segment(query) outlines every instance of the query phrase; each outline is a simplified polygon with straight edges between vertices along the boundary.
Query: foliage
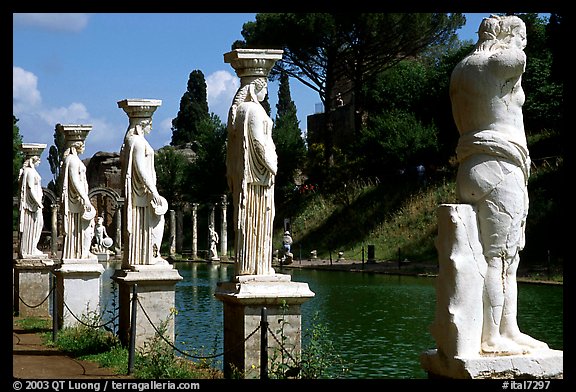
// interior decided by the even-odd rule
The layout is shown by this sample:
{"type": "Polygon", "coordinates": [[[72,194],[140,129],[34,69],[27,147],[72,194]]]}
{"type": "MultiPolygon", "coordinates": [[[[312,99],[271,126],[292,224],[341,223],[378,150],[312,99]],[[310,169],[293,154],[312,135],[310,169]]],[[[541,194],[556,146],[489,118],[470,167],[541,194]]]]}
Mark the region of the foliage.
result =
{"type": "MultiPolygon", "coordinates": [[[[128,374],[128,349],[122,346],[118,338],[110,332],[98,326],[101,318],[94,314],[82,317],[82,322],[74,326],[65,328],[58,332],[56,342],[51,342],[51,333],[43,333],[43,341],[49,346],[54,346],[73,357],[94,362],[104,367],[111,369],[118,374],[128,374]]],[[[173,347],[163,338],[168,321],[164,321],[158,328],[158,334],[144,342],[144,348],[137,352],[132,376],[138,379],[162,378],[189,379],[221,378],[221,374],[218,370],[210,368],[204,363],[195,363],[175,356],[173,347]]],[[[18,320],[24,329],[32,331],[44,331],[49,328],[47,319],[29,318],[18,320]]]]}
{"type": "MultiPolygon", "coordinates": [[[[23,166],[24,156],[21,150],[22,142],[22,137],[20,134],[19,128],[17,124],[19,120],[13,115],[13,180],[13,197],[19,199],[20,195],[19,174],[22,167],[23,166]]],[[[18,223],[19,217],[18,206],[13,206],[13,211],[12,230],[18,230],[18,223]]]]}
{"type": "Polygon", "coordinates": [[[168,342],[164,336],[167,331],[167,327],[174,313],[166,320],[160,323],[154,336],[145,342],[143,347],[137,352],[134,368],[134,377],[142,379],[187,379],[210,378],[218,378],[219,374],[217,371],[208,368],[203,364],[199,365],[176,356],[174,352],[174,347],[168,342]]]}
{"type": "Polygon", "coordinates": [[[255,22],[244,23],[242,34],[245,42],[236,42],[234,46],[282,48],[284,52],[283,59],[275,64],[272,76],[284,71],[319,93],[320,98],[327,108],[334,84],[338,80],[350,80],[355,88],[361,88],[364,81],[376,72],[389,67],[401,59],[418,53],[430,45],[439,43],[451,38],[454,32],[465,23],[462,14],[352,13],[273,13],[257,14],[255,22]]]}
{"type": "Polygon", "coordinates": [[[304,331],[303,339],[304,345],[302,349],[300,364],[301,369],[300,378],[305,379],[309,379],[334,378],[337,374],[344,375],[348,370],[332,341],[327,338],[328,334],[328,327],[319,322],[319,313],[317,312],[312,319],[311,326],[304,331]]]}
{"type": "Polygon", "coordinates": [[[106,368],[111,369],[117,374],[128,374],[128,350],[120,345],[116,345],[112,347],[111,346],[110,350],[104,352],[93,354],[84,355],[79,358],[90,361],[97,363],[101,366],[106,368]]]}
{"type": "Polygon", "coordinates": [[[357,149],[364,153],[362,166],[367,176],[377,176],[395,171],[425,162],[437,152],[437,131],[433,124],[427,126],[419,121],[412,112],[401,110],[391,110],[387,112],[370,118],[368,126],[362,130],[357,149]]]}
{"type": "Polygon", "coordinates": [[[52,190],[57,194],[61,194],[61,184],[59,183],[61,164],[62,159],[65,148],[65,136],[59,132],[55,129],[53,138],[55,143],[49,148],[48,160],[50,165],[51,172],[53,175],[53,179],[49,182],[48,188],[52,190]]]}
{"type": "Polygon", "coordinates": [[[181,98],[179,111],[176,118],[172,119],[172,135],[171,146],[181,146],[196,141],[198,137],[200,124],[209,117],[207,98],[207,89],[204,74],[199,70],[195,70],[190,73],[186,91],[181,98]]]}
{"type": "Polygon", "coordinates": [[[208,201],[212,202],[227,192],[228,188],[226,180],[226,163],[225,159],[226,149],[226,128],[217,115],[211,113],[210,117],[204,120],[198,125],[199,133],[196,142],[196,156],[186,175],[187,175],[184,186],[183,193],[189,202],[208,201]]]}
{"type": "Polygon", "coordinates": [[[275,144],[278,157],[278,171],[276,176],[275,191],[277,203],[285,200],[287,195],[295,188],[295,174],[303,168],[306,151],[304,140],[302,137],[297,117],[296,107],[290,96],[289,77],[285,73],[281,75],[278,96],[277,113],[272,136],[275,144]]]}
{"type": "Polygon", "coordinates": [[[157,177],[157,186],[162,195],[167,199],[169,206],[173,206],[182,200],[182,191],[188,168],[188,160],[172,146],[166,146],[155,152],[155,166],[157,177]]]}
{"type": "Polygon", "coordinates": [[[20,325],[24,330],[31,331],[40,331],[50,329],[52,325],[50,320],[46,318],[34,317],[29,317],[16,320],[16,323],[20,325]]]}
{"type": "Polygon", "coordinates": [[[13,179],[13,197],[19,197],[19,173],[24,161],[24,156],[21,150],[22,142],[22,137],[17,123],[19,120],[13,115],[13,179]]]}
{"type": "Polygon", "coordinates": [[[101,322],[101,317],[94,312],[89,312],[83,316],[78,324],[74,326],[64,328],[57,333],[57,338],[55,344],[61,350],[75,357],[80,357],[86,355],[101,353],[108,351],[120,344],[119,338],[112,333],[99,326],[101,322]]]}
{"type": "Polygon", "coordinates": [[[311,327],[305,330],[302,337],[303,345],[299,354],[288,346],[289,340],[284,329],[290,326],[285,316],[289,306],[285,301],[281,304],[282,315],[278,320],[278,325],[274,333],[281,347],[275,348],[270,359],[270,366],[267,377],[275,379],[290,379],[294,378],[305,379],[333,378],[337,375],[331,372],[338,368],[337,373],[345,374],[348,369],[344,365],[341,358],[333,344],[327,337],[328,328],[319,322],[319,312],[315,314],[311,322],[311,327]]]}

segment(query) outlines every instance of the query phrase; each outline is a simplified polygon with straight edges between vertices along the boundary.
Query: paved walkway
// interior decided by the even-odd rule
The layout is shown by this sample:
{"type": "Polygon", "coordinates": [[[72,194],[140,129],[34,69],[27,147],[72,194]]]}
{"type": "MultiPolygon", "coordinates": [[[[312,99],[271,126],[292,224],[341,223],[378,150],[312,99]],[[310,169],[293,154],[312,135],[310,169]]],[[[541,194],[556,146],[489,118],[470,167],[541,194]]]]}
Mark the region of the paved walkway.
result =
{"type": "Polygon", "coordinates": [[[14,318],[13,325],[13,377],[16,379],[108,379],[112,378],[119,379],[128,379],[133,378],[128,376],[114,374],[111,370],[104,368],[93,362],[76,359],[66,355],[54,348],[46,346],[43,342],[41,335],[44,332],[34,332],[25,330],[20,327],[17,322],[18,318],[14,318]]]}

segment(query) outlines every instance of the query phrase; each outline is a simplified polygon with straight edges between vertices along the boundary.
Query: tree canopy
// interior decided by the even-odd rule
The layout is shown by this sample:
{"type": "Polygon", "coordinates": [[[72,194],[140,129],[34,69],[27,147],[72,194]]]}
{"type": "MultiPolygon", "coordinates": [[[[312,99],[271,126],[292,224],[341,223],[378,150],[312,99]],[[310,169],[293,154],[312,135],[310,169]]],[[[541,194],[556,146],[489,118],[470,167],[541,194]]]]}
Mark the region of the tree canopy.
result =
{"type": "MultiPolygon", "coordinates": [[[[273,77],[285,72],[319,93],[320,99],[329,108],[332,89],[337,81],[351,81],[351,90],[360,89],[364,81],[372,75],[392,66],[403,59],[416,55],[429,46],[443,43],[451,39],[457,29],[465,23],[463,14],[426,13],[270,13],[256,15],[256,21],[244,23],[242,33],[245,41],[235,42],[234,46],[279,48],[284,50],[283,59],[277,62],[271,75],[273,77]]],[[[344,94],[348,91],[340,91],[344,94]]]]}

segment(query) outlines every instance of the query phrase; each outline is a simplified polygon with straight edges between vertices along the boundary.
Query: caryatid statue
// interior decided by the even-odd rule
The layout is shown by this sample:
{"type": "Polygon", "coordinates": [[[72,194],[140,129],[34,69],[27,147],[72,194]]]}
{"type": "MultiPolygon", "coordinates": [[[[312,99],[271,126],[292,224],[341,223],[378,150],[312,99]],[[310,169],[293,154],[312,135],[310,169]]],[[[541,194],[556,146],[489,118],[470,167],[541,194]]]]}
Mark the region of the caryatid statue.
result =
{"type": "Polygon", "coordinates": [[[267,94],[267,77],[275,63],[282,58],[282,50],[236,49],[224,55],[224,61],[231,64],[240,80],[240,86],[234,97],[229,113],[227,127],[227,181],[232,194],[235,240],[234,244],[236,275],[272,275],[276,272],[272,267],[273,248],[272,239],[273,222],[275,214],[274,195],[274,187],[277,170],[277,155],[272,136],[273,122],[261,104],[267,94]]]}
{"type": "Polygon", "coordinates": [[[56,130],[64,136],[65,148],[62,159],[60,173],[62,188],[61,198],[63,218],[64,240],[62,255],[62,260],[97,259],[90,251],[94,228],[94,219],[96,215],[96,209],[91,203],[88,193],[89,191],[86,175],[86,167],[79,156],[85,151],[85,140],[92,127],[91,125],[68,125],[56,124],[56,130]]]}
{"type": "Polygon", "coordinates": [[[530,161],[523,121],[522,108],[525,98],[521,83],[526,64],[525,48],[527,41],[525,23],[516,16],[492,16],[483,20],[478,28],[479,39],[472,53],[465,57],[455,68],[451,77],[450,92],[453,114],[460,136],[456,152],[459,163],[456,184],[456,192],[461,202],[473,205],[477,208],[478,226],[483,253],[488,267],[484,277],[483,329],[481,340],[481,350],[486,353],[509,354],[519,354],[548,347],[546,343],[537,340],[521,332],[517,322],[517,286],[516,275],[520,258],[519,253],[525,246],[525,227],[528,210],[528,192],[527,187],[530,170],[530,161]]]}
{"type": "Polygon", "coordinates": [[[40,157],[47,144],[29,143],[23,143],[21,148],[24,155],[24,162],[19,174],[20,194],[19,219],[19,231],[20,235],[19,258],[47,258],[47,255],[37,248],[41,235],[43,227],[43,194],[41,182],[41,177],[36,168],[41,162],[40,157]]]}
{"type": "Polygon", "coordinates": [[[125,111],[129,118],[129,124],[120,153],[121,169],[121,174],[124,181],[124,193],[125,201],[123,213],[124,231],[123,269],[138,265],[168,265],[167,261],[161,257],[160,251],[164,228],[164,215],[168,209],[167,200],[158,193],[154,160],[155,152],[144,136],[152,130],[152,115],[161,104],[162,100],[142,99],[127,99],[118,102],[118,106],[125,111]]]}

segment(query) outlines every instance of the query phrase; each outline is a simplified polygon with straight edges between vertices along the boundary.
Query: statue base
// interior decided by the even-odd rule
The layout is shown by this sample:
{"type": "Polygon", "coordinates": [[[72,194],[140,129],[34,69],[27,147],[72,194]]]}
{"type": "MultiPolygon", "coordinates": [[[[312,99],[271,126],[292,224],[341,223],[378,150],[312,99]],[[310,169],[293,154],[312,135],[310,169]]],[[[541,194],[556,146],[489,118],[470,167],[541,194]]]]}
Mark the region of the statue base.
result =
{"type": "Polygon", "coordinates": [[[65,327],[69,327],[77,325],[80,321],[90,321],[82,318],[92,319],[93,316],[100,315],[100,277],[104,270],[103,266],[97,262],[97,259],[80,259],[84,262],[62,264],[55,270],[57,295],[58,325],[65,327]]]}
{"type": "Polygon", "coordinates": [[[34,258],[26,257],[13,260],[13,308],[15,316],[28,317],[50,317],[50,306],[51,299],[48,297],[50,293],[52,285],[51,274],[55,264],[53,260],[46,257],[34,258]]]}
{"type": "Polygon", "coordinates": [[[529,354],[501,356],[495,355],[489,355],[465,358],[461,357],[448,357],[439,353],[437,349],[432,349],[421,354],[420,358],[421,366],[427,371],[429,378],[474,379],[563,379],[563,351],[550,349],[539,350],[529,354]]]}
{"type": "Polygon", "coordinates": [[[258,330],[261,326],[264,307],[269,328],[265,332],[268,345],[268,358],[278,357],[280,350],[278,342],[283,342],[283,348],[296,357],[301,351],[301,312],[300,305],[316,295],[309,288],[307,283],[292,282],[290,275],[277,274],[273,275],[245,275],[237,276],[228,282],[219,282],[214,297],[223,302],[224,322],[224,378],[232,378],[238,376],[245,378],[259,378],[261,349],[262,330],[258,330]],[[278,327],[282,327],[281,337],[278,327]]]}
{"type": "Polygon", "coordinates": [[[156,329],[164,331],[164,337],[170,341],[174,340],[175,289],[176,283],[183,279],[176,269],[171,265],[167,264],[143,265],[135,265],[128,269],[117,269],[111,278],[119,285],[119,337],[123,344],[128,345],[130,336],[133,295],[136,295],[139,304],[136,308],[135,345],[138,350],[144,348],[144,343],[156,336],[156,329]]]}

